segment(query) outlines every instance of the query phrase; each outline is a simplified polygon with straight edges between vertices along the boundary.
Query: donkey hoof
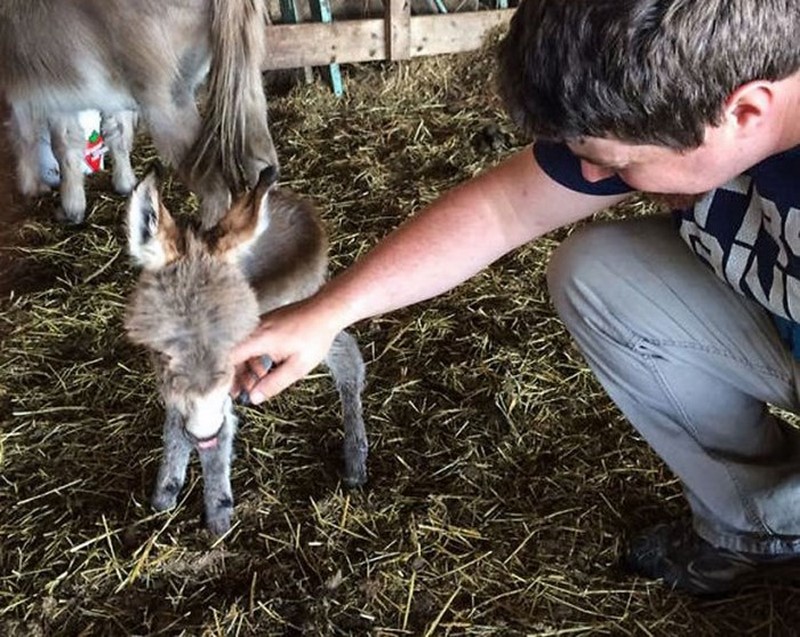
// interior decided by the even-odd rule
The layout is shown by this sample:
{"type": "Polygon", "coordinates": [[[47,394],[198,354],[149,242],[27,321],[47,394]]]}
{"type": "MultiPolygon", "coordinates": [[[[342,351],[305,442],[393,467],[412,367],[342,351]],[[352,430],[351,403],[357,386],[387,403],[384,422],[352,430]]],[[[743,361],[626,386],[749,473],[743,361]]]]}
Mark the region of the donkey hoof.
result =
{"type": "Polygon", "coordinates": [[[206,527],[210,533],[216,537],[222,536],[230,530],[231,524],[231,515],[210,519],[206,523],[206,527]]]}
{"type": "Polygon", "coordinates": [[[222,536],[230,530],[232,517],[232,510],[225,511],[219,511],[213,516],[208,516],[206,520],[206,527],[211,534],[215,536],[222,536]]]}
{"type": "Polygon", "coordinates": [[[157,511],[161,512],[173,509],[177,506],[177,497],[172,494],[163,492],[158,494],[155,494],[151,500],[152,507],[157,511]]]}
{"type": "Polygon", "coordinates": [[[113,187],[115,192],[120,195],[127,196],[132,192],[137,183],[135,175],[131,172],[130,174],[127,173],[113,176],[113,187]]]}
{"type": "Polygon", "coordinates": [[[151,500],[151,505],[155,511],[161,512],[172,509],[177,505],[177,498],[173,495],[165,493],[154,494],[151,500]]]}
{"type": "Polygon", "coordinates": [[[85,219],[85,209],[71,210],[67,210],[62,206],[57,209],[55,216],[58,221],[67,225],[76,226],[81,225],[85,219]]]}
{"type": "Polygon", "coordinates": [[[364,485],[367,481],[367,474],[368,446],[366,440],[362,439],[348,439],[344,442],[343,455],[344,472],[343,480],[345,485],[349,488],[355,488],[364,485]]]}
{"type": "Polygon", "coordinates": [[[357,488],[363,486],[367,481],[367,471],[365,467],[358,467],[346,470],[345,474],[342,479],[346,488],[351,489],[357,488]]]}
{"type": "Polygon", "coordinates": [[[206,508],[206,527],[214,536],[220,536],[226,533],[230,529],[233,510],[233,499],[231,495],[221,496],[215,504],[212,509],[206,508]]]}
{"type": "Polygon", "coordinates": [[[177,504],[177,496],[180,489],[181,485],[175,482],[171,482],[156,489],[153,494],[151,500],[152,507],[157,511],[165,511],[174,508],[177,504]]]}

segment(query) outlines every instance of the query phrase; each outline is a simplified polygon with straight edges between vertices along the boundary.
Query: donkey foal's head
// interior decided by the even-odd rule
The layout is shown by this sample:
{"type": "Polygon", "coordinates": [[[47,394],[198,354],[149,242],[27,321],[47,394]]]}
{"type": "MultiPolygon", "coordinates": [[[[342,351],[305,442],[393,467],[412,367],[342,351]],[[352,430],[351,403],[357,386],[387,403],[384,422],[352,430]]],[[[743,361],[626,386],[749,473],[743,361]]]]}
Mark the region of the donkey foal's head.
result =
{"type": "Polygon", "coordinates": [[[231,409],[229,393],[235,369],[230,359],[231,350],[255,328],[259,317],[256,296],[238,266],[239,260],[268,225],[268,192],[276,179],[276,171],[270,168],[263,171],[255,189],[234,203],[217,225],[206,231],[178,225],[161,201],[155,175],[149,175],[132,193],[128,213],[128,237],[130,254],[143,270],[127,310],[126,327],[130,338],[151,350],[163,400],[168,410],[180,416],[184,434],[200,450],[213,447],[231,409]]]}

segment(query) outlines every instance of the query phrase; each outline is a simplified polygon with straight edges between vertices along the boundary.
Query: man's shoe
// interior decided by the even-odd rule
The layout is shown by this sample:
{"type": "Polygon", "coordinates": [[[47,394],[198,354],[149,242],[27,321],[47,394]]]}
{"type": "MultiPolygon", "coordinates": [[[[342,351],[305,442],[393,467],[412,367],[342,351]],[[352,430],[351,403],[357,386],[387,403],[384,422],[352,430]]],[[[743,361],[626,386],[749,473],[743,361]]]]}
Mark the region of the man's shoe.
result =
{"type": "Polygon", "coordinates": [[[661,579],[671,588],[695,595],[718,595],[731,592],[753,582],[766,579],[800,575],[800,554],[767,555],[734,551],[715,547],[695,534],[691,529],[676,525],[660,524],[648,529],[641,535],[633,539],[621,560],[622,567],[629,572],[653,579],[661,579]]]}

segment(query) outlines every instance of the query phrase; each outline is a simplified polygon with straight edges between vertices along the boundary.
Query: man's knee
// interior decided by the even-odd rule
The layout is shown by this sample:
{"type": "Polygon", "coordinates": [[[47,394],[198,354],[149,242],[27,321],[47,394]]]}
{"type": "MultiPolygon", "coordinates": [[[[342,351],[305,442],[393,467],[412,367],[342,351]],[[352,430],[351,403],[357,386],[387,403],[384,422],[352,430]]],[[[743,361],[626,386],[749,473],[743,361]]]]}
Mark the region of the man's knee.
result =
{"type": "Polygon", "coordinates": [[[626,251],[624,235],[618,228],[619,223],[591,223],[575,231],[552,254],[546,273],[548,289],[556,309],[563,319],[575,312],[583,314],[588,305],[594,305],[607,294],[612,294],[615,287],[614,274],[610,263],[626,251]]]}

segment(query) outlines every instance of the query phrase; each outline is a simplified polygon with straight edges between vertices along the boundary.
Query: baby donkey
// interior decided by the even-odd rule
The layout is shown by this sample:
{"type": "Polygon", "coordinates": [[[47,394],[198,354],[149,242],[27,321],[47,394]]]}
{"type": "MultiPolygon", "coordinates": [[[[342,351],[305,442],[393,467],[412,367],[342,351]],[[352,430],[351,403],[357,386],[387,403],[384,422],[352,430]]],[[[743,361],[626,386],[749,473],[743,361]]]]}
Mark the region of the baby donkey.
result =
{"type": "MultiPolygon", "coordinates": [[[[144,269],[127,307],[126,328],[130,339],[150,349],[166,411],[163,429],[163,455],[152,500],[155,509],[164,510],[175,507],[192,450],[198,451],[203,473],[206,526],[217,536],[230,528],[233,504],[229,473],[236,420],[229,395],[235,371],[230,359],[232,349],[256,327],[260,314],[312,295],[327,278],[327,239],[316,209],[308,202],[276,187],[277,171],[270,167],[263,171],[254,189],[235,201],[216,226],[207,230],[179,226],[161,202],[156,176],[152,173],[133,190],[128,209],[128,237],[131,256],[144,269]]],[[[344,482],[351,487],[366,482],[367,441],[360,400],[364,381],[364,364],[357,343],[349,333],[340,332],[325,360],[333,375],[344,407],[344,482]]]]}

